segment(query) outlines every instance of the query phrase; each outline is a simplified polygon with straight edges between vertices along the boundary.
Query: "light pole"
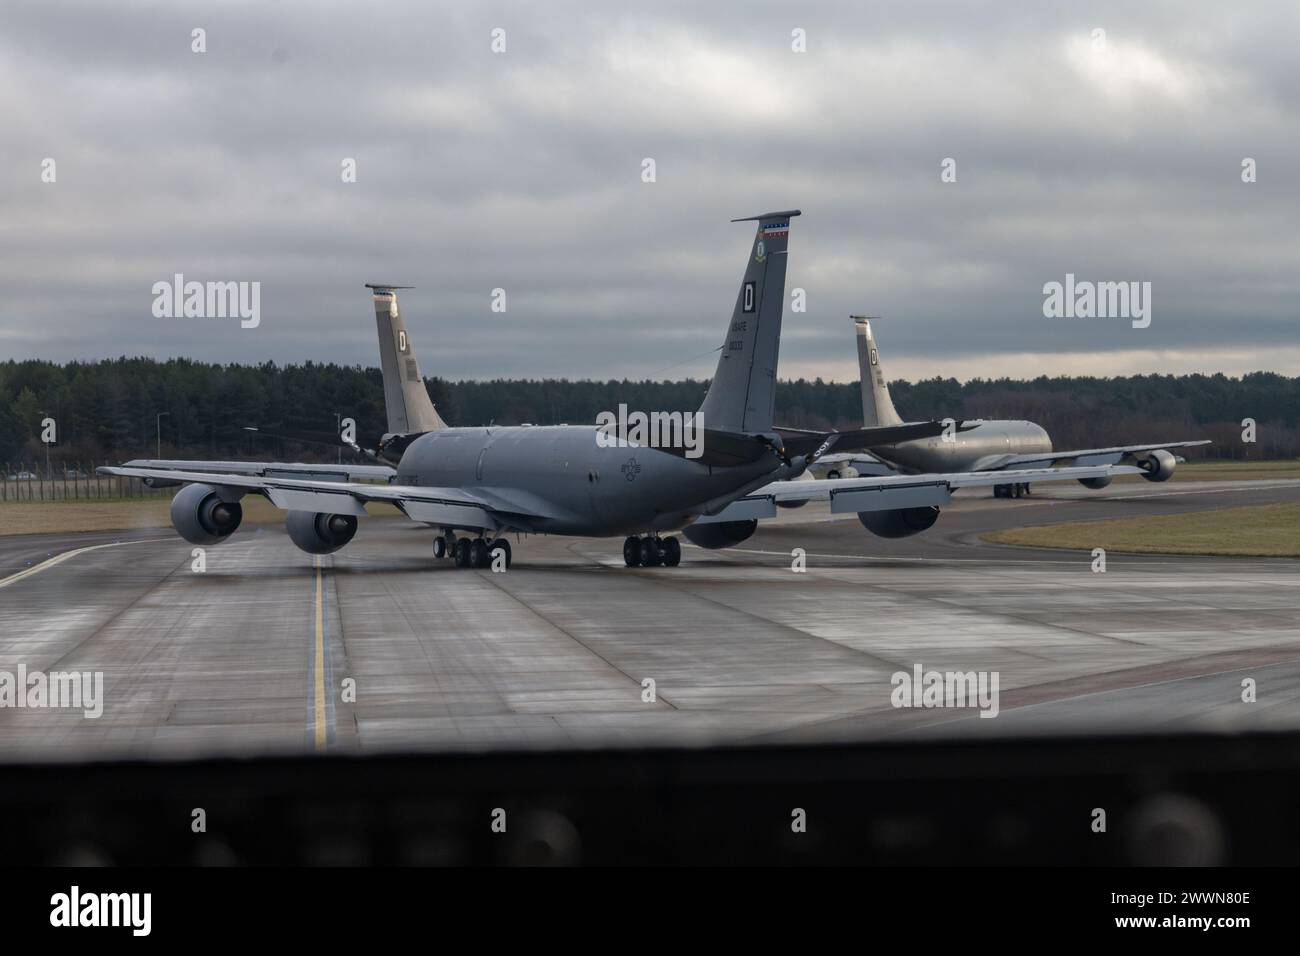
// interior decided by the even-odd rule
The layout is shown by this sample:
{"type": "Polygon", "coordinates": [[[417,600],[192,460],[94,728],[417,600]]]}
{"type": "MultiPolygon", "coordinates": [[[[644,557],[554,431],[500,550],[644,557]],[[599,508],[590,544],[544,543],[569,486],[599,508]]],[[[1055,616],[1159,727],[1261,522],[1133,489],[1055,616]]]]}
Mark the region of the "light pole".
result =
{"type": "Polygon", "coordinates": [[[250,433],[249,438],[249,451],[250,457],[253,453],[253,441],[254,435],[252,433],[256,433],[260,430],[258,427],[250,426],[243,426],[243,430],[250,433]]]}
{"type": "Polygon", "coordinates": [[[156,414],[156,458],[161,459],[160,446],[160,428],[161,418],[171,415],[169,412],[164,412],[156,414]]]}

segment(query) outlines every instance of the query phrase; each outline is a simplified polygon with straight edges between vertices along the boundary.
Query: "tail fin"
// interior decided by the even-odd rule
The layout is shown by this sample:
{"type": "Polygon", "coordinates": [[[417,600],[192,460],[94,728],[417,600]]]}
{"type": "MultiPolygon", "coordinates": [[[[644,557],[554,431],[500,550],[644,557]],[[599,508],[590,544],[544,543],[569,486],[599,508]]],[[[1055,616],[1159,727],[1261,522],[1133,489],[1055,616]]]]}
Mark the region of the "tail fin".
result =
{"type": "Polygon", "coordinates": [[[784,301],[787,245],[791,218],[801,214],[798,209],[750,217],[733,221],[758,221],[758,226],[741,287],[716,371],[700,410],[704,426],[711,429],[749,433],[769,433],[773,428],[776,376],[784,301]]]}
{"type": "Polygon", "coordinates": [[[448,427],[438,414],[430,398],[401,315],[395,290],[408,287],[366,284],[373,292],[381,360],[388,429],[389,434],[412,434],[443,429],[448,427]]]}
{"type": "Polygon", "coordinates": [[[868,316],[853,316],[856,330],[864,427],[891,426],[903,423],[895,409],[881,367],[878,352],[868,316]]]}

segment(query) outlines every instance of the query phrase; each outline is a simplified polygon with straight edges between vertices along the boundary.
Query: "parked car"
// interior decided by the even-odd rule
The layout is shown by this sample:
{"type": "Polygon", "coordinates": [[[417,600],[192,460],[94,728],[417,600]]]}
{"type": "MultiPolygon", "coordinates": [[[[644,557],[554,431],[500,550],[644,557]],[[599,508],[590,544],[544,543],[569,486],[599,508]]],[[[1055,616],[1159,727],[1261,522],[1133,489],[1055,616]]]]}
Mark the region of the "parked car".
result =
{"type": "Polygon", "coordinates": [[[8,480],[14,481],[19,480],[25,481],[32,480],[37,480],[39,476],[33,472],[23,470],[8,476],[8,480]]]}

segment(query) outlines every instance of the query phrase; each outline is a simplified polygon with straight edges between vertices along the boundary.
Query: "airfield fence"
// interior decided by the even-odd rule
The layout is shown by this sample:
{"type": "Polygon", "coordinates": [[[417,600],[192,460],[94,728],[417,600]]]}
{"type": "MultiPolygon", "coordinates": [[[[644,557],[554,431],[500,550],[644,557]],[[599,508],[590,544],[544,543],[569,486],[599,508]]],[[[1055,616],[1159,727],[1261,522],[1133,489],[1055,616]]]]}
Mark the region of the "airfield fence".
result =
{"type": "Polygon", "coordinates": [[[0,473],[0,502],[99,500],[113,500],[131,498],[170,498],[177,489],[173,487],[156,489],[150,488],[137,479],[97,474],[96,467],[100,464],[109,465],[113,462],[87,463],[76,461],[51,462],[48,471],[44,461],[36,463],[6,463],[0,473]]]}

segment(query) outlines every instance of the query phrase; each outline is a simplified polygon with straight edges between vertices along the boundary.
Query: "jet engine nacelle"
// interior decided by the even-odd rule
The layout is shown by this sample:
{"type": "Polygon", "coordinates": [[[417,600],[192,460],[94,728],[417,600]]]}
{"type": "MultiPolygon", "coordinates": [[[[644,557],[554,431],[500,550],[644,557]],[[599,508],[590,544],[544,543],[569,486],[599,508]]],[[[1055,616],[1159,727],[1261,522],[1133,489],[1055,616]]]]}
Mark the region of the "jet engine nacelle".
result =
{"type": "Polygon", "coordinates": [[[691,525],[683,529],[682,534],[690,541],[700,547],[708,549],[720,549],[736,545],[751,537],[757,528],[757,519],[742,520],[691,525]]]}
{"type": "Polygon", "coordinates": [[[802,507],[808,503],[808,499],[801,500],[778,500],[776,503],[778,507],[792,509],[802,507]]]}
{"type": "Polygon", "coordinates": [[[859,512],[858,517],[862,525],[875,535],[886,538],[904,538],[928,530],[937,521],[940,511],[938,507],[932,506],[919,507],[890,510],[859,512]]]}
{"type": "Polygon", "coordinates": [[[242,518],[242,507],[238,501],[225,501],[217,489],[209,485],[196,483],[187,485],[173,497],[170,508],[171,520],[176,531],[188,542],[198,545],[208,545],[220,543],[230,536],[240,525],[242,518]]]}
{"type": "Polygon", "coordinates": [[[351,541],[357,531],[357,518],[352,515],[336,515],[289,510],[286,521],[287,533],[297,547],[310,554],[327,554],[335,552],[351,541]]]}
{"type": "Polygon", "coordinates": [[[1143,469],[1142,477],[1152,482],[1162,482],[1168,480],[1174,473],[1176,466],[1175,456],[1169,451],[1162,449],[1158,449],[1147,453],[1145,458],[1138,461],[1137,466],[1143,469]]]}
{"type": "Polygon", "coordinates": [[[1099,490],[1108,486],[1114,480],[1109,476],[1098,476],[1098,477],[1078,479],[1079,483],[1085,487],[1094,490],[1099,490]]]}

